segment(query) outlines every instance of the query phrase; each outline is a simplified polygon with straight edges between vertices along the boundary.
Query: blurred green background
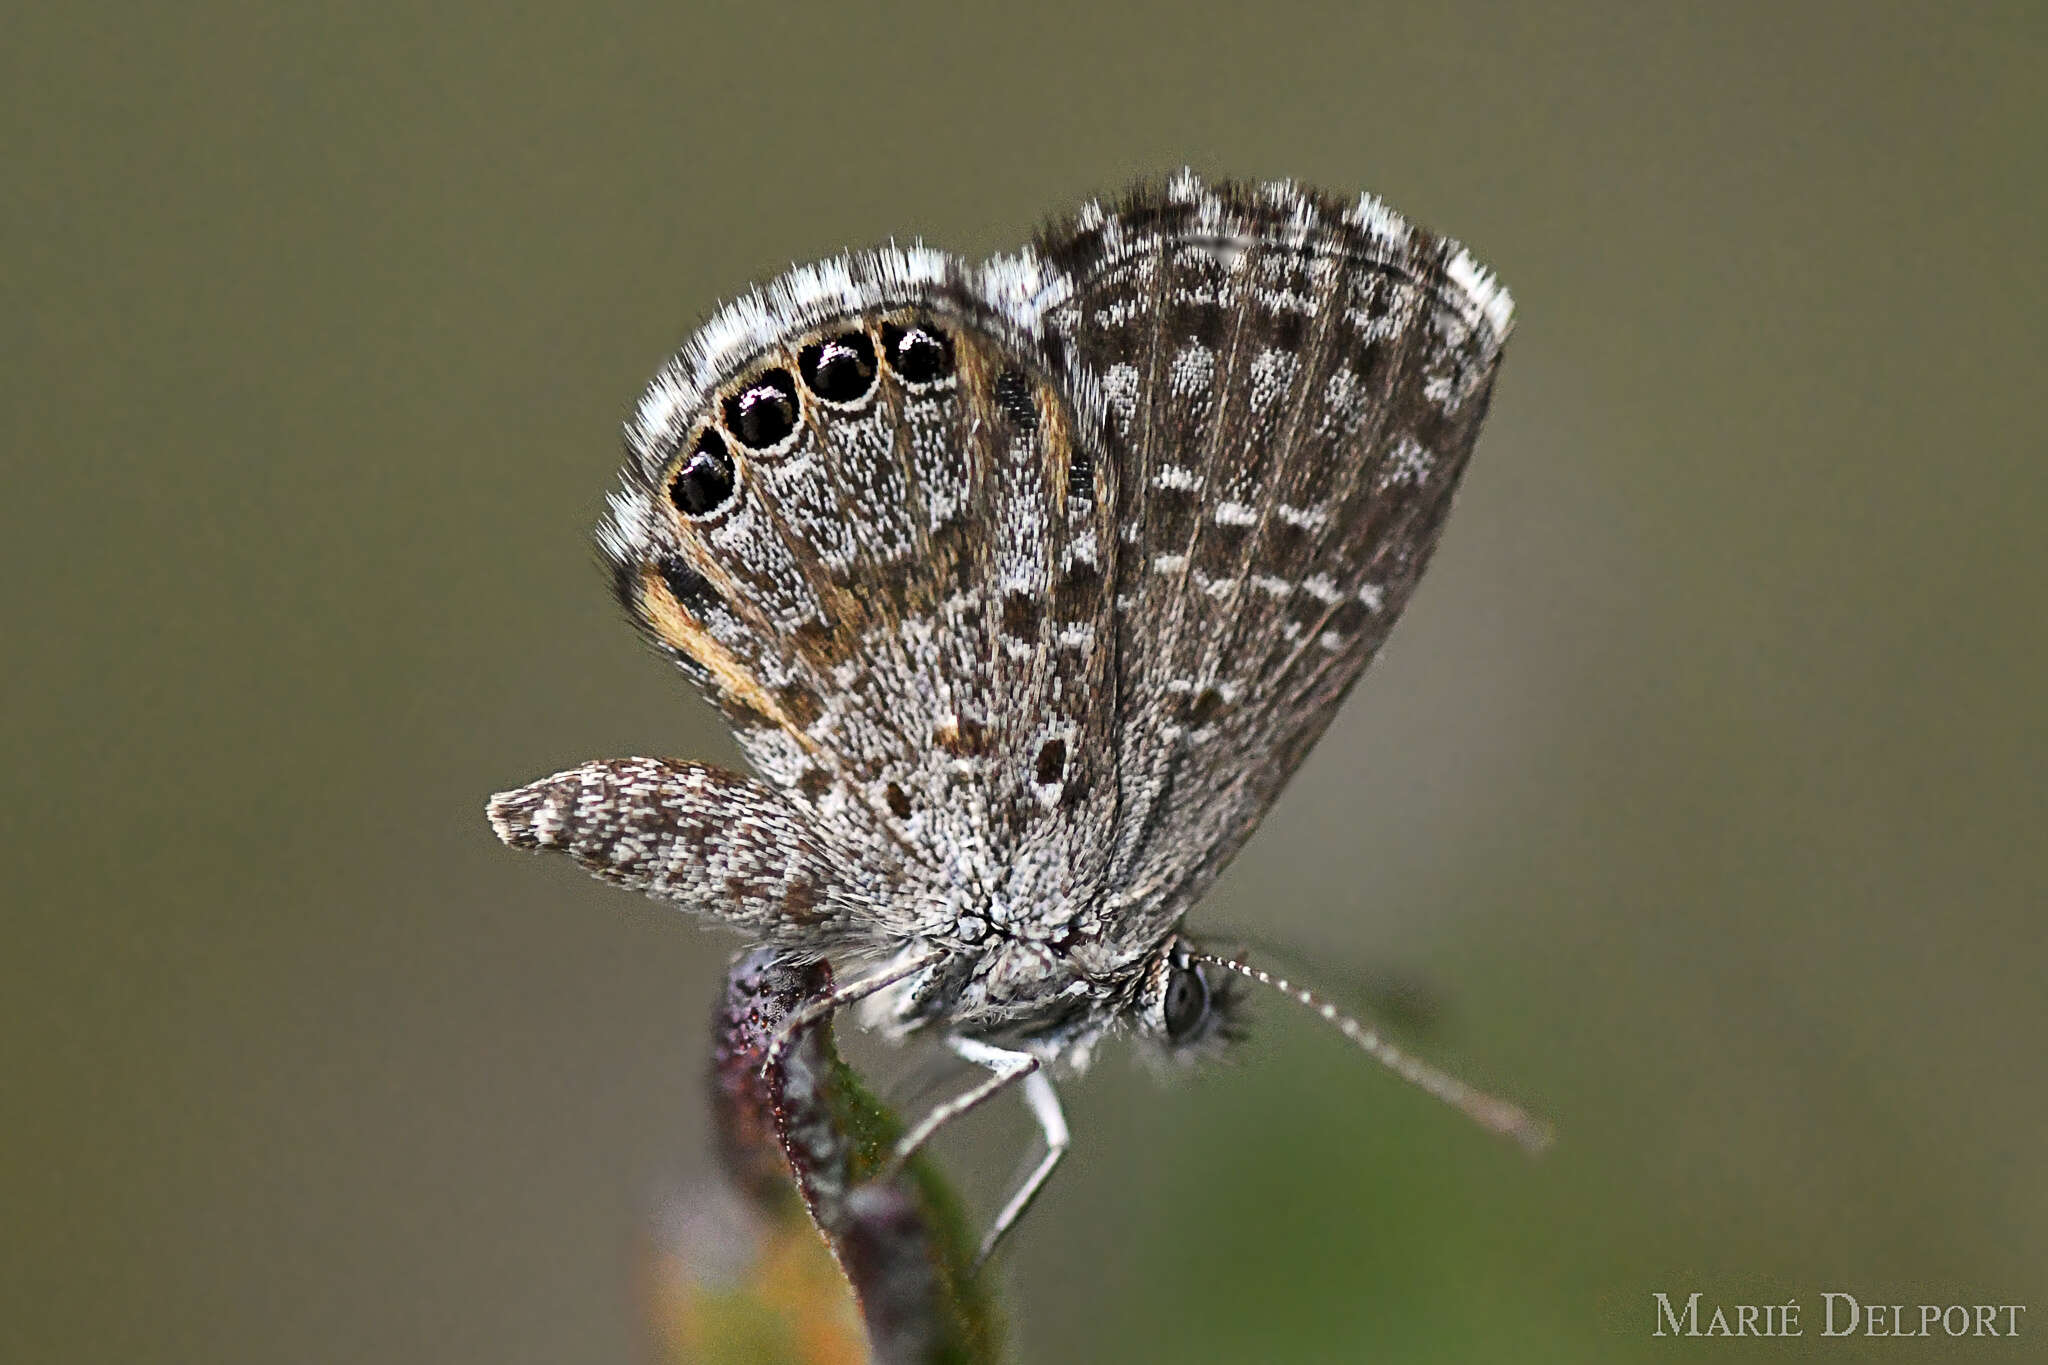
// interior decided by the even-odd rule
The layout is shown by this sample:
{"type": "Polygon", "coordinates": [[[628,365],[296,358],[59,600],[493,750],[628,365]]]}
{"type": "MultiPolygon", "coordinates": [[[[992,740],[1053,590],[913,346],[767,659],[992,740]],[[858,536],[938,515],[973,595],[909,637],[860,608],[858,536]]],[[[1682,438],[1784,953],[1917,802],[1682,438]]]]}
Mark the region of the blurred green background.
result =
{"type": "MultiPolygon", "coordinates": [[[[2048,859],[2044,859],[2044,277],[2048,24],[2040,6],[810,7],[184,6],[39,6],[15,13],[0,60],[7,582],[1,823],[7,860],[0,1356],[11,1361],[633,1361],[648,1351],[634,1281],[666,1202],[710,1170],[699,1097],[707,1009],[732,941],[490,838],[485,794],[590,756],[734,757],[716,719],[617,619],[586,545],[638,387],[715,301],[799,258],[911,234],[974,256],[1016,245],[1042,215],[1174,166],[1374,190],[1500,268],[1521,308],[1491,420],[1436,567],[1368,682],[1195,923],[1289,945],[1343,995],[1380,972],[1423,977],[1448,1005],[1420,1049],[1547,1112],[1563,1140],[1536,1164],[1401,1086],[1276,1000],[1237,1064],[1162,1085],[1118,1050],[1069,1093],[1078,1149],[1008,1255],[1023,1360],[1523,1361],[2036,1359],[2048,1334],[2048,859]],[[1826,1341],[1816,1334],[1824,1290],[1878,1301],[2027,1303],[2021,1342],[1826,1341]],[[1804,1302],[1810,1335],[1788,1343],[1653,1339],[1656,1289],[1727,1302],[1804,1302]]],[[[941,1148],[969,1194],[990,1208],[1034,1137],[1020,1109],[1001,1105],[941,1148]]]]}

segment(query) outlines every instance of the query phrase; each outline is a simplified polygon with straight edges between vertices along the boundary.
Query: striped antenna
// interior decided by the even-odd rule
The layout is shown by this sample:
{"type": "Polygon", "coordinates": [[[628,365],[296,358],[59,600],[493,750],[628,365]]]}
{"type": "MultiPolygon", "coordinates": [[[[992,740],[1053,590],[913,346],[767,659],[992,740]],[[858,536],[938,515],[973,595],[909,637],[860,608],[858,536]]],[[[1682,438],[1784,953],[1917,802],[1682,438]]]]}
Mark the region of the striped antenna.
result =
{"type": "Polygon", "coordinates": [[[1242,960],[1196,951],[1190,957],[1227,970],[1279,992],[1319,1015],[1367,1054],[1409,1082],[1460,1111],[1485,1128],[1515,1140],[1531,1153],[1540,1153],[1552,1144],[1553,1134],[1549,1125],[1509,1101],[1480,1091],[1454,1076],[1403,1052],[1378,1033],[1310,991],[1242,960]]]}

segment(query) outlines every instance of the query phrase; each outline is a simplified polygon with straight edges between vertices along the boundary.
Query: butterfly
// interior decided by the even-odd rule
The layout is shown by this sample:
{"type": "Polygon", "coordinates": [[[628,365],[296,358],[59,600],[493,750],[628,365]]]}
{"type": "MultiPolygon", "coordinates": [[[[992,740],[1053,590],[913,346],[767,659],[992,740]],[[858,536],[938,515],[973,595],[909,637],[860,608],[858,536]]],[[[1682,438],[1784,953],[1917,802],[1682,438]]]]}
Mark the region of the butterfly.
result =
{"type": "Polygon", "coordinates": [[[900,1160],[952,1118],[1014,1083],[1041,1125],[1046,1153],[993,1220],[983,1254],[1015,1223],[1070,1144],[1050,1070],[1080,1070],[1101,1038],[1121,1030],[1176,1056],[1205,1053],[1234,1034],[1235,982],[1249,977],[1306,1003],[1396,1070],[1500,1131],[1540,1143],[1534,1119],[1413,1059],[1309,992],[1204,945],[1182,923],[1260,821],[1386,637],[1431,558],[1486,410],[1513,314],[1510,295],[1461,245],[1412,226],[1371,194],[1346,202],[1291,183],[1210,186],[1189,171],[1062,219],[1021,250],[974,265],[922,245],[851,253],[786,274],[720,309],[654,378],[625,427],[629,457],[597,540],[630,619],[724,711],[754,774],[652,757],[592,762],[491,798],[488,819],[509,846],[562,851],[601,878],[684,906],[794,960],[831,959],[842,982],[805,1017],[853,1003],[891,1036],[930,1035],[988,1074],[903,1135],[900,1160]]]}

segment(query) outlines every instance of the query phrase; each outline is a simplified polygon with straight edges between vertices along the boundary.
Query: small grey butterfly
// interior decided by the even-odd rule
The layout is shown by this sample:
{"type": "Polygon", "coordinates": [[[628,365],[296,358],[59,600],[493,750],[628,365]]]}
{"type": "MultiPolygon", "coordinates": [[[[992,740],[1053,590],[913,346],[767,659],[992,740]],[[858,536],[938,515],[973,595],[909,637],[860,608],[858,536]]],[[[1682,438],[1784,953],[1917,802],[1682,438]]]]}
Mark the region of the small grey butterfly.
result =
{"type": "Polygon", "coordinates": [[[1176,1055],[1206,1050],[1231,1034],[1231,974],[1280,988],[1404,1075],[1502,1132],[1541,1142],[1530,1117],[1410,1058],[1313,995],[1191,938],[1182,922],[1250,834],[1385,638],[1432,554],[1482,420],[1511,321],[1511,297],[1459,244],[1413,227],[1370,194],[1347,204],[1291,183],[1209,186],[1187,173],[1080,210],[1020,251],[975,266],[924,247],[863,251],[797,270],[721,309],[654,379],[626,428],[629,458],[598,539],[631,619],[724,710],[758,776],[656,758],[596,761],[492,798],[488,818],[508,845],[565,852],[601,878],[683,905],[797,959],[831,958],[843,983],[805,1019],[853,1001],[893,1037],[927,1032],[990,1074],[905,1134],[901,1159],[949,1120],[1017,1081],[1043,1131],[1047,1153],[994,1220],[983,1253],[1014,1223],[1069,1144],[1047,1068],[1081,1069],[1102,1036],[1124,1028],[1176,1055]]]}

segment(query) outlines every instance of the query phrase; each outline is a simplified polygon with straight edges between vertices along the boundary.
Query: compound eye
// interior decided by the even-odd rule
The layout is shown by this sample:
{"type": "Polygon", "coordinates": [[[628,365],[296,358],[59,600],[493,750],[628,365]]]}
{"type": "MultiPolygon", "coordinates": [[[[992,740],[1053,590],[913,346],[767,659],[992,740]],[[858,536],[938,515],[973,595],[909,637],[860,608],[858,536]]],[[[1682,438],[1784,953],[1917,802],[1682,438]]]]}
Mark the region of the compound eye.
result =
{"type": "Polygon", "coordinates": [[[1176,965],[1172,969],[1167,982],[1162,1007],[1163,1021],[1170,1041],[1180,1044],[1198,1035],[1208,1019],[1211,997],[1205,978],[1197,967],[1176,965]]]}

